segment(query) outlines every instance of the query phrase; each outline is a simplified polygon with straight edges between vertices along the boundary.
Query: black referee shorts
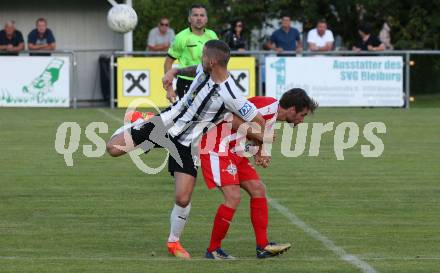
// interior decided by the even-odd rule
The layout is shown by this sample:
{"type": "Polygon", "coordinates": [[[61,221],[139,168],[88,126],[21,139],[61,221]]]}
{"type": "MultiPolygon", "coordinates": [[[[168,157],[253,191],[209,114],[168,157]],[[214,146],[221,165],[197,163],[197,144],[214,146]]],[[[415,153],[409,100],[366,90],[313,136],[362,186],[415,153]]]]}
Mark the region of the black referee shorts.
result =
{"type": "Polygon", "coordinates": [[[131,133],[132,139],[135,145],[143,149],[147,153],[153,148],[157,147],[166,148],[169,152],[168,170],[172,176],[176,172],[188,174],[194,177],[197,177],[197,168],[194,163],[190,147],[185,146],[167,134],[167,129],[159,115],[157,115],[152,118],[140,124],[136,125],[131,128],[131,133]]]}
{"type": "Polygon", "coordinates": [[[180,100],[185,94],[186,94],[190,87],[193,81],[185,79],[179,77],[177,80],[176,87],[176,92],[180,100]]]}

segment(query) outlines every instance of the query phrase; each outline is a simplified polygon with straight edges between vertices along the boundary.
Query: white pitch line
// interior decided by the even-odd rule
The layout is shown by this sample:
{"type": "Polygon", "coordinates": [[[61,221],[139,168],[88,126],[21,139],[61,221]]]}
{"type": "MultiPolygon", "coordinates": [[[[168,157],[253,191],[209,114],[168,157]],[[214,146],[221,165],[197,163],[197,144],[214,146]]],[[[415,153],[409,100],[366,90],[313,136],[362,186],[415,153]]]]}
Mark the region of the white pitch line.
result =
{"type": "Polygon", "coordinates": [[[333,252],[342,260],[347,262],[360,269],[365,273],[379,273],[371,265],[352,254],[347,253],[342,247],[338,246],[332,241],[327,237],[323,235],[316,230],[311,227],[290,211],[285,207],[279,203],[274,199],[268,197],[269,204],[277,210],[288,219],[290,220],[292,224],[301,229],[313,238],[321,242],[325,247],[333,252]]]}
{"type": "Polygon", "coordinates": [[[97,111],[98,111],[110,118],[114,120],[115,121],[119,122],[119,123],[123,122],[123,119],[119,118],[112,114],[102,108],[98,108],[97,111]]]}
{"type": "MultiPolygon", "coordinates": [[[[345,261],[359,268],[365,273],[380,273],[371,266],[354,255],[347,253],[343,248],[338,246],[332,241],[308,225],[300,219],[294,214],[290,212],[287,208],[278,203],[276,200],[269,198],[269,203],[287,218],[296,226],[300,228],[305,232],[315,239],[322,242],[326,247],[328,249],[334,252],[340,259],[345,261]]],[[[112,114],[101,108],[99,108],[98,111],[118,122],[123,121],[112,114]]]]}

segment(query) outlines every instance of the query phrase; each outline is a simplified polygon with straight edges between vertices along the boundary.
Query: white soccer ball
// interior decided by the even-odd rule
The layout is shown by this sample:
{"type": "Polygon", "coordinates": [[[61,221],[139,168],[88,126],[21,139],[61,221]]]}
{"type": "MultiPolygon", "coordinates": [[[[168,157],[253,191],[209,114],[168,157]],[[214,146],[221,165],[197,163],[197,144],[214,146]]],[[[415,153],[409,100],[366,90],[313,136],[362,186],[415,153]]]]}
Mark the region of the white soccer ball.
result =
{"type": "Polygon", "coordinates": [[[137,14],[133,8],[125,4],[117,4],[110,9],[107,15],[107,22],[109,27],[114,31],[120,33],[125,33],[130,32],[134,30],[137,24],[138,20],[137,14]]]}

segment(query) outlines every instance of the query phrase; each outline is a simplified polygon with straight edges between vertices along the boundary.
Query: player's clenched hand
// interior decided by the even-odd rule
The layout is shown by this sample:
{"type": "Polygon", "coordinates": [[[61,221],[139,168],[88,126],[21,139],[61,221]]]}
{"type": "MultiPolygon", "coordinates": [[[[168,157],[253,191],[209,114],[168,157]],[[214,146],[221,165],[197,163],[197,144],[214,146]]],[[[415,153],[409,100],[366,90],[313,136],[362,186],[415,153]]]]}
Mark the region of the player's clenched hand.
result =
{"type": "Polygon", "coordinates": [[[258,154],[256,154],[255,156],[254,154],[255,164],[258,166],[262,166],[260,167],[266,168],[270,165],[271,157],[269,156],[262,156],[258,154]]]}

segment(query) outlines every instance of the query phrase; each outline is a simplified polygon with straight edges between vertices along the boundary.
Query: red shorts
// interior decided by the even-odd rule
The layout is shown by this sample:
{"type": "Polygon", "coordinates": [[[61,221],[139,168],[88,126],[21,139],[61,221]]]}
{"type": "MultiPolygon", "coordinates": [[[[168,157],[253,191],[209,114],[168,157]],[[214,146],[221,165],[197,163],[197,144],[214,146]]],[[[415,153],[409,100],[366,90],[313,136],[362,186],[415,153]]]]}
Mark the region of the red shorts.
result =
{"type": "Polygon", "coordinates": [[[200,155],[201,165],[202,170],[205,182],[208,188],[211,189],[215,187],[222,187],[228,185],[239,185],[241,181],[254,180],[260,180],[259,176],[254,168],[248,158],[231,153],[219,156],[216,152],[210,152],[200,155]]]}

